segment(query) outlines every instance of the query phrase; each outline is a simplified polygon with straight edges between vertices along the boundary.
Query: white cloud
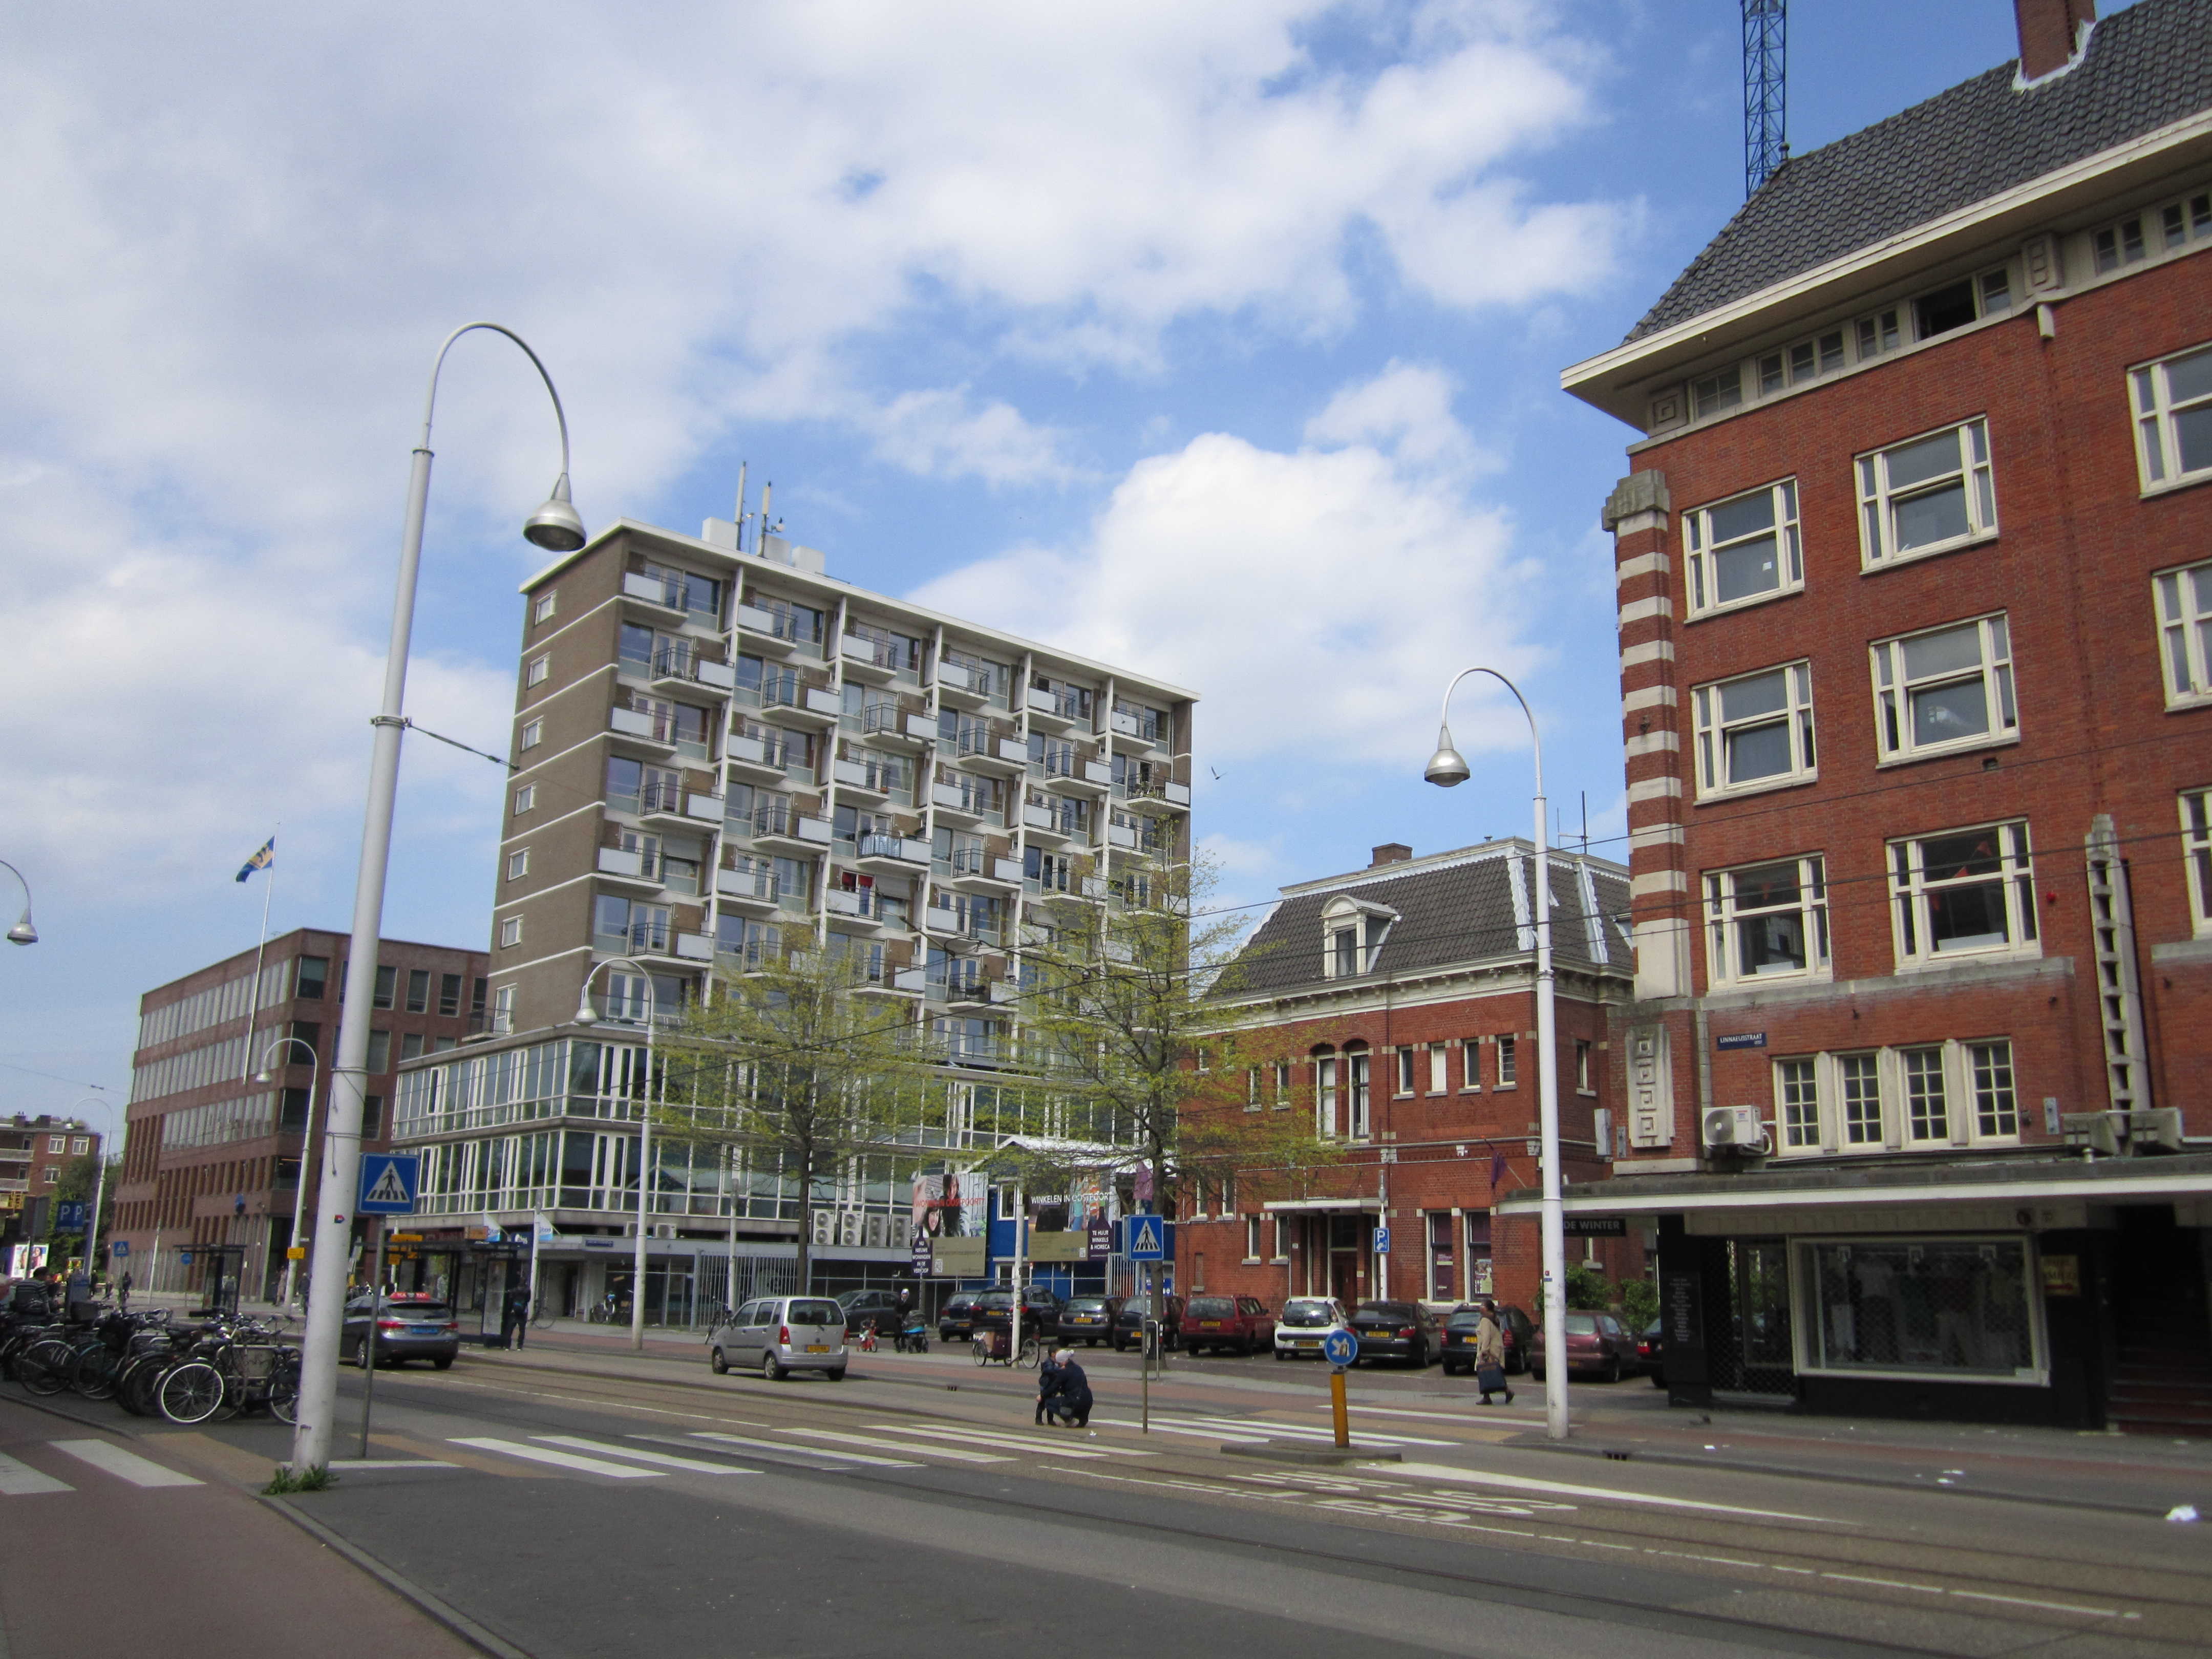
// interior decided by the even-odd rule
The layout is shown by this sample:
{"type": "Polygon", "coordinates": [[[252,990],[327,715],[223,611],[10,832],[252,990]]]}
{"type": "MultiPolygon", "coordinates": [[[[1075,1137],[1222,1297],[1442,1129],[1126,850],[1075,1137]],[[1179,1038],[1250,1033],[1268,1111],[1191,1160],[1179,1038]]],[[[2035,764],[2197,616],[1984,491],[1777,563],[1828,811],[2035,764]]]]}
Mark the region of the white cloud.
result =
{"type": "MultiPolygon", "coordinates": [[[[1309,430],[1340,441],[1285,454],[1217,432],[1133,468],[1077,549],[1022,548],[934,579],[916,593],[921,601],[1160,676],[1201,694],[1197,746],[1209,764],[1298,757],[1302,767],[1402,765],[1432,743],[1436,702],[1453,670],[1478,660],[1515,673],[1538,656],[1521,635],[1532,605],[1530,574],[1511,558],[1510,525],[1500,512],[1470,497],[1468,465],[1439,465],[1440,457],[1471,457],[1474,448],[1442,401],[1448,382],[1435,368],[1394,363],[1380,378],[1338,393],[1309,430]]],[[[1469,743],[1487,743],[1493,726],[1473,694],[1461,730],[1469,743]]]]}

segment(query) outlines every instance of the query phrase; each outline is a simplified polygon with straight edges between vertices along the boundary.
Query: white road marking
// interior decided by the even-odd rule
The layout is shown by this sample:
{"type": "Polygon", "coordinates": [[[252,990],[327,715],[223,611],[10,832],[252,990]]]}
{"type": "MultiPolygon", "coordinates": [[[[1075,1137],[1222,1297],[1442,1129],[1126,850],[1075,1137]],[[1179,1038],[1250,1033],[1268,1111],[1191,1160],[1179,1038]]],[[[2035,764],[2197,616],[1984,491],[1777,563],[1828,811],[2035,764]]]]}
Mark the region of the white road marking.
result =
{"type": "Polygon", "coordinates": [[[1431,1464],[1370,1465],[1375,1471],[1414,1479],[1461,1482],[1570,1497],[1581,1497],[1765,1519],[1785,1519],[1835,1525],[1853,1525],[1856,1523],[1796,1514],[1495,1474],[1431,1464]]]}
{"type": "Polygon", "coordinates": [[[872,1455],[829,1447],[799,1446],[785,1443],[766,1441],[708,1431],[691,1431],[691,1437],[738,1445],[786,1459],[801,1455],[884,1468],[918,1468],[926,1466],[912,1462],[872,1455]]]}
{"type": "MultiPolygon", "coordinates": [[[[1246,1419],[1155,1414],[1152,1419],[1152,1431],[1259,1443],[1271,1437],[1332,1442],[1334,1430],[1308,1425],[1246,1419]]],[[[1380,1446],[1429,1446],[1455,1448],[1463,1445],[1462,1442],[1395,1435],[1367,1433],[1361,1436],[1362,1443],[1380,1446]]],[[[1109,1426],[1138,1428],[1135,1420],[1099,1418],[1096,1420],[1109,1426]]]]}
{"type": "Polygon", "coordinates": [[[449,1437],[453,1443],[582,1472],[620,1479],[660,1478],[657,1471],[639,1468],[555,1449],[486,1437],[449,1437]]]}
{"type": "Polygon", "coordinates": [[[988,1463],[1013,1461],[1005,1455],[949,1447],[932,1446],[917,1447],[897,1442],[819,1429],[788,1428],[780,1431],[792,1436],[872,1448],[880,1450],[944,1457],[963,1462],[988,1463]]]}
{"type": "MultiPolygon", "coordinates": [[[[875,1424],[868,1426],[874,1430],[936,1438],[951,1439],[961,1443],[1044,1456],[1085,1460],[1129,1456],[1149,1456],[1154,1454],[1137,1450],[1070,1443],[1042,1434],[1035,1438],[1024,1438],[1014,1434],[939,1425],[875,1424]]],[[[1055,1436],[1066,1436],[1066,1430],[1050,1431],[1055,1436]]]]}
{"type": "Polygon", "coordinates": [[[328,1467],[338,1470],[365,1470],[401,1468],[453,1468],[461,1467],[447,1462],[425,1459],[332,1459],[328,1467]]]}
{"type": "MultiPolygon", "coordinates": [[[[1245,1443],[1261,1443],[1267,1436],[1248,1433],[1231,1433],[1219,1429],[1182,1426],[1155,1418],[1150,1426],[1150,1432],[1175,1434],[1217,1440],[1229,1439],[1245,1443]]],[[[1100,1418],[1095,1420],[1104,1425],[1135,1430],[1142,1426],[1137,1420],[1100,1418]]]]}
{"type": "Polygon", "coordinates": [[[88,1439],[49,1442],[53,1448],[141,1488],[196,1486],[204,1484],[197,1479],[174,1472],[143,1456],[103,1442],[88,1439]]]}
{"type": "Polygon", "coordinates": [[[590,1454],[599,1454],[663,1467],[714,1474],[757,1474],[760,1472],[726,1463],[714,1462],[568,1436],[532,1436],[532,1441],[590,1454]]]}
{"type": "Polygon", "coordinates": [[[69,1484],[37,1470],[15,1458],[0,1454],[0,1496],[29,1495],[75,1490],[69,1484]]]}

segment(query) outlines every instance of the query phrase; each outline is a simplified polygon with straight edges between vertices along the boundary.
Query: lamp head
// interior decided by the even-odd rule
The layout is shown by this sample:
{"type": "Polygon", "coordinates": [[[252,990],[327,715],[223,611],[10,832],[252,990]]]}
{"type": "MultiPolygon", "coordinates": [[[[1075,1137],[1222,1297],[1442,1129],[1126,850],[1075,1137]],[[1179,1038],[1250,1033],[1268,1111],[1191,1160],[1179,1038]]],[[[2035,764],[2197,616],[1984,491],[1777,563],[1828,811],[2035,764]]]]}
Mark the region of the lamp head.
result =
{"type": "Polygon", "coordinates": [[[566,553],[581,548],[587,539],[582,520],[571,503],[568,475],[564,471],[556,481],[550,496],[526,522],[523,532],[526,540],[546,550],[566,553]]]}
{"type": "Polygon", "coordinates": [[[29,945],[38,942],[39,936],[27,909],[19,922],[7,931],[6,938],[12,943],[20,945],[29,945]]]}
{"type": "Polygon", "coordinates": [[[588,1027],[598,1023],[599,1016],[592,1004],[587,983],[580,998],[580,1003],[573,1022],[579,1025],[588,1027]]]}
{"type": "Polygon", "coordinates": [[[1444,787],[1454,787],[1467,781],[1472,774],[1468,764],[1455,746],[1447,724],[1440,726],[1438,746],[1425,768],[1424,777],[1426,781],[1444,787]]]}
{"type": "Polygon", "coordinates": [[[254,1082],[261,1084],[266,1084],[272,1080],[270,1073],[265,1068],[258,1072],[254,1075],[254,1082]]]}

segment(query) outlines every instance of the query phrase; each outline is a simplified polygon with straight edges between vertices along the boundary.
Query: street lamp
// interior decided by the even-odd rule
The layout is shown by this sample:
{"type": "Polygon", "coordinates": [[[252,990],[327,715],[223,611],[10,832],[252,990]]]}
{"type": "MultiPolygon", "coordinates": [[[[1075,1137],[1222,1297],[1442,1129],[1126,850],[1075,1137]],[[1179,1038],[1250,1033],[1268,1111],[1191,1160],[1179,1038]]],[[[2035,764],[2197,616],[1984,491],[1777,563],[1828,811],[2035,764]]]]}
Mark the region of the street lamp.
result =
{"type": "Polygon", "coordinates": [[[658,1021],[656,989],[651,975],[632,957],[614,956],[594,964],[586,974],[574,1023],[589,1028],[601,1018],[590,1001],[591,980],[603,969],[620,965],[630,969],[642,984],[646,1002],[644,1098],[640,1117],[637,1214],[631,1314],[631,1342],[634,1350],[643,1350],[643,1315],[647,1268],[654,1041],[658,1021]]]}
{"type": "Polygon", "coordinates": [[[584,527],[568,498],[568,434],[560,399],[543,364],[520,336],[495,323],[471,322],[451,333],[439,349],[428,384],[421,438],[414,449],[381,704],[371,722],[374,734],[345,988],[331,1090],[327,1095],[324,1155],[311,1259],[299,1407],[290,1467],[296,1474],[326,1469],[331,1457],[344,1300],[350,1265],[350,1227],[359,1172],[361,1130],[381,922],[404,719],[402,711],[431,464],[430,432],[439,376],[447,355],[461,335],[481,328],[507,337],[526,354],[545,383],[559,428],[562,461],[551,495],[525,523],[525,539],[552,552],[572,552],[586,543],[584,527]]]}
{"type": "Polygon", "coordinates": [[[1542,780],[1540,743],[1533,712],[1514,683],[1495,670],[1479,666],[1465,669],[1449,684],[1443,699],[1437,749],[1425,768],[1425,780],[1439,787],[1454,787],[1471,776],[1469,764],[1455,747],[1447,720],[1451,694],[1469,674],[1487,674],[1498,680],[1515,696],[1528,722],[1534,759],[1534,868],[1541,1195],[1542,1320],[1547,1354],[1546,1403],[1547,1436],[1555,1440],[1568,1437],[1569,1413],[1565,1322],[1565,1245],[1559,1145],[1555,1001],[1548,873],[1547,806],[1542,780]]]}
{"type": "Polygon", "coordinates": [[[84,1268],[88,1285],[96,1265],[96,1244],[104,1193],[106,1166],[111,1146],[114,1120],[110,1103],[103,1099],[88,1097],[70,1109],[73,1113],[87,1106],[98,1106],[106,1115],[106,1128],[100,1136],[97,1161],[95,1188],[84,1235],[84,1268]]]}
{"type": "Polygon", "coordinates": [[[11,864],[0,860],[0,868],[6,868],[23,888],[26,903],[18,921],[7,931],[6,937],[10,942],[21,946],[37,943],[39,936],[32,919],[32,898],[27,878],[11,864]]]}
{"type": "MultiPolygon", "coordinates": [[[[304,1219],[307,1153],[313,1145],[318,1057],[313,1046],[298,1036],[289,1036],[272,1042],[264,1049],[253,1081],[266,1085],[272,1080],[269,1066],[270,1054],[294,1043],[306,1049],[311,1074],[305,1125],[303,1128],[301,1167],[295,1182],[295,1200],[289,1238],[290,1246],[298,1246],[304,1219]]],[[[297,1259],[288,1255],[283,1299],[288,1306],[291,1304],[296,1286],[297,1259]]]]}

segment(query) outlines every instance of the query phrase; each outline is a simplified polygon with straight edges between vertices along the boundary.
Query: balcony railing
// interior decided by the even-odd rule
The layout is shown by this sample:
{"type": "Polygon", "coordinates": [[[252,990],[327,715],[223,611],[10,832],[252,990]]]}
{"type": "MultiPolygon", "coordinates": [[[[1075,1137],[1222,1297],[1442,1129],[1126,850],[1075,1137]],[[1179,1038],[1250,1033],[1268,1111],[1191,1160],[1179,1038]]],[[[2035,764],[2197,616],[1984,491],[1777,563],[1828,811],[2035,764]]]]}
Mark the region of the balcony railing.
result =
{"type": "Polygon", "coordinates": [[[874,858],[892,859],[921,865],[928,861],[927,844],[896,835],[884,834],[871,834],[858,837],[855,854],[861,859],[874,858]]]}
{"type": "Polygon", "coordinates": [[[683,808],[683,790],[680,783],[665,783],[657,782],[645,785],[639,796],[641,812],[682,815],[683,808]]]}
{"type": "Polygon", "coordinates": [[[726,896],[769,902],[777,902],[779,892],[777,878],[772,868],[725,868],[717,872],[717,892],[726,896]]]}

